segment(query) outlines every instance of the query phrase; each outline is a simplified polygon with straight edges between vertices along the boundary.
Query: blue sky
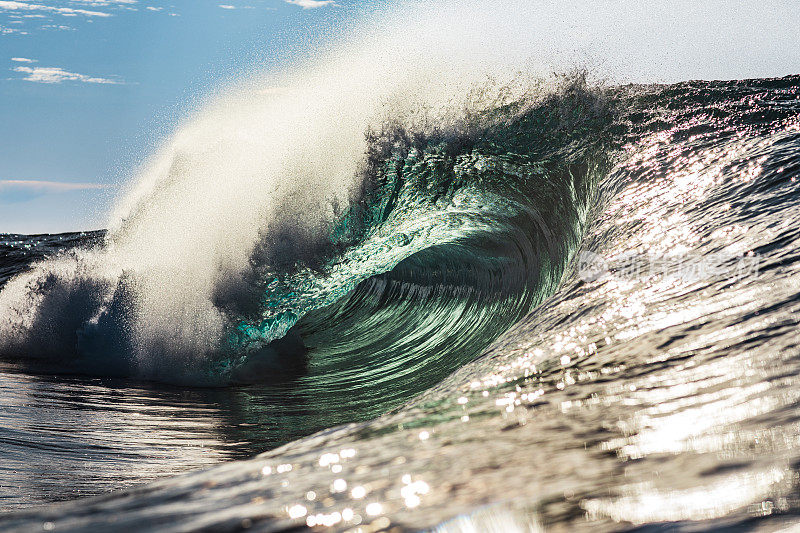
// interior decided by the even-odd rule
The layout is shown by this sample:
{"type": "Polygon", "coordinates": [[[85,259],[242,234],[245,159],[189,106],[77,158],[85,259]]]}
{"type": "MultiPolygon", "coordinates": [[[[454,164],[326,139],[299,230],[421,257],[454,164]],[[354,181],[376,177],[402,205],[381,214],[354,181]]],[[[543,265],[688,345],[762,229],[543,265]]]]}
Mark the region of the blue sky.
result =
{"type": "Polygon", "coordinates": [[[195,105],[204,94],[252,69],[278,69],[290,62],[294,53],[320,46],[334,31],[363,14],[375,2],[299,0],[241,0],[164,2],[159,0],[29,0],[0,2],[0,232],[54,232],[96,228],[102,225],[118,185],[130,177],[137,165],[168,135],[176,121],[195,105]]]}

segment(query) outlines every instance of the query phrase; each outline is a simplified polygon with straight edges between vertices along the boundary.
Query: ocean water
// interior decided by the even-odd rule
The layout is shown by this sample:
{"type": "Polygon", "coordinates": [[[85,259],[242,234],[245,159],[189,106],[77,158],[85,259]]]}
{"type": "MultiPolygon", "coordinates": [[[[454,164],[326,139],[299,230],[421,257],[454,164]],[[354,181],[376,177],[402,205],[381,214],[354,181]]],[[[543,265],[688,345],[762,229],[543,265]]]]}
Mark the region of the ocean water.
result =
{"type": "MultiPolygon", "coordinates": [[[[339,530],[532,531],[787,529],[800,521],[800,401],[798,339],[800,207],[800,77],[663,85],[593,86],[577,73],[550,84],[483,88],[470,112],[449,123],[385,121],[365,135],[357,183],[342,201],[314,204],[331,215],[308,222],[302,209],[254,233],[241,264],[230,258],[240,252],[208,237],[201,219],[188,240],[153,214],[184,191],[181,176],[208,172],[211,163],[175,148],[147,191],[133,194],[132,207],[108,233],[1,237],[0,372],[0,505],[3,530],[291,530],[328,527],[339,530]],[[143,260],[139,240],[165,230],[154,253],[143,260]],[[99,498],[42,506],[36,504],[91,495],[99,498]]],[[[299,206],[285,196],[282,214],[299,206]]]]}

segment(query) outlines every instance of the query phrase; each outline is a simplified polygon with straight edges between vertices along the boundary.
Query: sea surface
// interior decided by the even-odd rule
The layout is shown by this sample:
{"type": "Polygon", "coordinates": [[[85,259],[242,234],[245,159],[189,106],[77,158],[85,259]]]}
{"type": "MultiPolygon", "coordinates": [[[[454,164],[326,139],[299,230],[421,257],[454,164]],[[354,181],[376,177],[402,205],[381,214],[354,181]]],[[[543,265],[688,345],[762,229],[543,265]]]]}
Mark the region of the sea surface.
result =
{"type": "Polygon", "coordinates": [[[800,523],[800,187],[800,78],[687,82],[669,85],[594,86],[576,73],[552,87],[483,103],[459,121],[416,129],[391,120],[368,132],[357,184],[343,203],[303,205],[287,195],[279,220],[241,246],[228,248],[216,212],[167,224],[162,213],[184,190],[183,176],[208,172],[209,162],[177,148],[118,224],[106,231],[59,235],[0,235],[0,522],[1,530],[286,531],[327,526],[336,530],[531,531],[691,531],[718,528],[775,531],[800,523]],[[331,216],[306,224],[302,215],[319,211],[331,216]]]}

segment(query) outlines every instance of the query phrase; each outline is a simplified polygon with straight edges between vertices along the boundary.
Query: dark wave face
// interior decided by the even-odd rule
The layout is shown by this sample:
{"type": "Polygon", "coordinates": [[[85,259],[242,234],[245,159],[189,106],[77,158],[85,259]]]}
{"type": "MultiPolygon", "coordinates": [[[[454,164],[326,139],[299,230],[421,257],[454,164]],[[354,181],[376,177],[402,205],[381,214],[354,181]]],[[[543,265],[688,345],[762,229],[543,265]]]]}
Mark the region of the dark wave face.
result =
{"type": "MultiPolygon", "coordinates": [[[[484,348],[555,290],[577,246],[584,227],[589,198],[606,160],[598,151],[599,135],[611,117],[599,94],[590,91],[579,80],[557,96],[551,97],[520,114],[517,110],[494,110],[504,115],[499,124],[458,137],[440,134],[412,140],[395,129],[375,139],[361,201],[346,212],[325,249],[330,258],[314,271],[316,276],[327,276],[332,263],[345,263],[355,247],[359,258],[373,243],[364,243],[364,235],[376,228],[392,232],[381,242],[399,262],[388,272],[369,277],[328,306],[313,305],[288,332],[286,336],[253,353],[233,374],[234,381],[248,381],[277,375],[289,382],[277,385],[281,395],[301,398],[327,412],[343,412],[340,422],[369,419],[428,389],[456,369],[475,358],[484,348]],[[566,157],[556,151],[572,143],[575,153],[566,157]],[[552,137],[543,143],[541,133],[552,137]]],[[[291,276],[277,284],[284,292],[293,287],[291,276]]],[[[257,336],[265,329],[262,321],[257,336]]]]}
{"type": "Polygon", "coordinates": [[[55,257],[5,283],[1,351],[17,372],[51,371],[232,387],[243,399],[233,410],[243,448],[272,447],[345,422],[351,424],[304,438],[255,458],[161,483],[127,495],[5,518],[5,526],[23,529],[41,520],[69,528],[138,524],[147,527],[280,530],[307,525],[465,531],[505,523],[504,530],[751,527],[779,528],[795,521],[800,435],[798,416],[797,280],[800,154],[800,77],[591,89],[580,76],[566,79],[558,89],[486,106],[456,123],[413,130],[389,121],[367,132],[366,153],[346,206],[329,205],[335,217],[309,226],[289,217],[270,223],[247,253],[247,268],[221,270],[208,292],[217,322],[194,326],[214,333],[180,351],[141,318],[154,279],[133,268],[111,275],[96,266],[132,238],[124,225],[85,251],[67,251],[80,236],[50,250],[55,237],[7,237],[0,268],[7,280],[45,252],[55,257]]]}

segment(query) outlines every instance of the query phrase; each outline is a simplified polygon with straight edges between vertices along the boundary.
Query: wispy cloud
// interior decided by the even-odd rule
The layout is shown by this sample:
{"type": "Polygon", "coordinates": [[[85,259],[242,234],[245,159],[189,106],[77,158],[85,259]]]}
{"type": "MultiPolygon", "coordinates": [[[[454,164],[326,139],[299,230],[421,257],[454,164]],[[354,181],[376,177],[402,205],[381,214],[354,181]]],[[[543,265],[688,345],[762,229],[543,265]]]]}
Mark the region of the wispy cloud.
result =
{"type": "Polygon", "coordinates": [[[100,7],[104,6],[115,5],[129,5],[136,4],[138,0],[71,0],[72,2],[77,3],[100,7]]]}
{"type": "Polygon", "coordinates": [[[33,63],[37,61],[32,59],[21,57],[13,57],[12,56],[11,61],[15,62],[26,63],[33,63]]]}
{"type": "Polygon", "coordinates": [[[223,9],[232,10],[237,8],[234,5],[220,4],[217,6],[223,9]]]}
{"type": "Polygon", "coordinates": [[[108,188],[108,185],[96,183],[80,182],[65,182],[41,180],[32,180],[12,179],[10,180],[0,180],[0,191],[5,191],[9,189],[24,189],[55,193],[82,190],[86,190],[103,189],[108,188]]]}
{"type": "Polygon", "coordinates": [[[14,179],[10,180],[0,180],[0,203],[5,203],[10,204],[24,202],[47,195],[60,194],[74,192],[107,189],[108,185],[96,183],[87,183],[65,182],[41,180],[31,180],[14,179]]]}
{"type": "Polygon", "coordinates": [[[287,3],[299,6],[305,9],[311,9],[318,8],[326,6],[331,6],[336,5],[334,0],[285,0],[287,3]]]}
{"type": "Polygon", "coordinates": [[[23,35],[27,35],[29,33],[27,32],[19,29],[0,26],[0,35],[11,34],[23,35]]]}
{"type": "Polygon", "coordinates": [[[82,15],[92,17],[108,17],[112,16],[108,13],[97,11],[50,6],[19,1],[14,1],[0,0],[0,10],[11,11],[43,11],[60,14],[66,16],[73,16],[82,15]]]}
{"type": "Polygon", "coordinates": [[[84,83],[105,84],[122,84],[123,82],[116,80],[65,71],[61,68],[55,67],[37,67],[17,66],[11,70],[27,74],[22,80],[26,81],[40,83],[56,84],[66,81],[76,81],[84,83]]]}
{"type": "Polygon", "coordinates": [[[73,31],[76,29],[67,25],[52,24],[48,24],[46,25],[41,26],[42,29],[55,30],[68,30],[73,31]]]}

